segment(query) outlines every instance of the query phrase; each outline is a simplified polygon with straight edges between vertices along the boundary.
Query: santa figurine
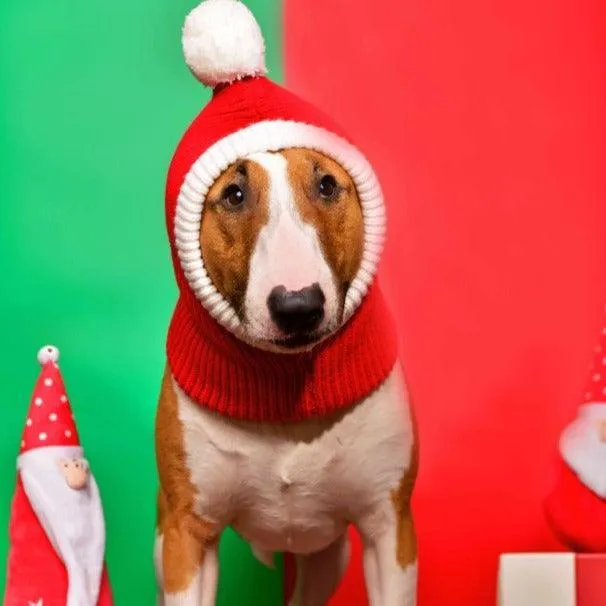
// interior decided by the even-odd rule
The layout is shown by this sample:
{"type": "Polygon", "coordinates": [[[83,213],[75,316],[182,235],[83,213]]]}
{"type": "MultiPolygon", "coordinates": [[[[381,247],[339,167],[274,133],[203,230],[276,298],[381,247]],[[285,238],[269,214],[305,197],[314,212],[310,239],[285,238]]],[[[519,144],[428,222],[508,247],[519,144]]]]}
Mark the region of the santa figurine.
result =
{"type": "Polygon", "coordinates": [[[601,330],[601,340],[595,349],[595,357],[584,400],[576,418],[562,433],[559,444],[559,475],[555,488],[545,501],[545,510],[547,519],[553,531],[567,547],[576,552],[606,552],[606,326],[601,330]]]}
{"type": "Polygon", "coordinates": [[[113,602],[104,563],[105,527],[102,506],[98,488],[80,443],[71,407],[58,366],[59,352],[54,346],[44,346],[37,355],[42,368],[32,396],[17,463],[17,486],[12,505],[10,528],[10,549],[4,606],[111,606],[113,602]]]}

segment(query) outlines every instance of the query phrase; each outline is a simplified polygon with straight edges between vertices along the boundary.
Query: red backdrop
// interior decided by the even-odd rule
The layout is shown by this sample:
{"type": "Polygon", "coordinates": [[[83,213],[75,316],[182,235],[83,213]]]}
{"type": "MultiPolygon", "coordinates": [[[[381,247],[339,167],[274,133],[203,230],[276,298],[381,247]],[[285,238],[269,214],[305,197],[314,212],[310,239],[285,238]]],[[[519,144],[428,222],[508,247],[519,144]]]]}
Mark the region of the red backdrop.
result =
{"type": "MultiPolygon", "coordinates": [[[[420,423],[421,471],[414,503],[420,544],[420,606],[494,606],[497,557],[503,551],[558,549],[542,517],[541,502],[550,485],[557,435],[577,409],[606,299],[606,13],[604,0],[459,0],[357,0],[285,0],[286,84],[331,112],[349,130],[377,168],[386,193],[390,220],[389,240],[382,269],[384,285],[398,319],[402,337],[402,353],[420,423]]],[[[364,602],[358,549],[354,563],[332,606],[355,606],[364,602]]]]}

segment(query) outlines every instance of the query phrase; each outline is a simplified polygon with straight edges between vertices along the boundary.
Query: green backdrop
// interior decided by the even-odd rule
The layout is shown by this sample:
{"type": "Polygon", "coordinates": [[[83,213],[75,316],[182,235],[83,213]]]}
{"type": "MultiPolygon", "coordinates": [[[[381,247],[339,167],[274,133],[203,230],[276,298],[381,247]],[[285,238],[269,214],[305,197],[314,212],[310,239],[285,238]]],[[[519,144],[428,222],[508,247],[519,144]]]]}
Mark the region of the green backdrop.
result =
{"type": "MultiPolygon", "coordinates": [[[[51,341],[61,349],[63,374],[75,411],[82,440],[102,491],[108,530],[107,560],[117,606],[148,606],[154,603],[155,589],[152,562],[157,478],[153,450],[153,422],[164,358],[165,335],[176,294],[164,229],[163,190],[167,166],[178,139],[209,95],[191,76],[182,59],[179,35],[184,17],[196,0],[52,0],[1,0],[0,5],[0,291],[0,380],[2,416],[0,439],[0,587],[4,593],[8,518],[15,477],[15,461],[30,396],[39,370],[35,355],[40,346],[51,341]]],[[[228,531],[221,542],[222,574],[218,604],[282,604],[280,571],[269,571],[252,558],[249,547],[228,531]]],[[[246,0],[259,19],[268,43],[270,76],[281,79],[280,8],[278,0],[246,0]]]]}

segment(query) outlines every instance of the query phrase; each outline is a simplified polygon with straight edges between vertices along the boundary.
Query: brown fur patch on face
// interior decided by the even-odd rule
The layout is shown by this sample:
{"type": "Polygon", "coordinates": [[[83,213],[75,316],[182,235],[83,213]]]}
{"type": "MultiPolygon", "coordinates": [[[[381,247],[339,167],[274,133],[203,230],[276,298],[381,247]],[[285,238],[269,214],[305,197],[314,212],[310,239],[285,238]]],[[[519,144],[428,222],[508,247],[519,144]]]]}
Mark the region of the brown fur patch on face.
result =
{"type": "Polygon", "coordinates": [[[304,221],[313,225],[317,232],[327,261],[339,286],[339,291],[343,300],[349,285],[357,273],[360,266],[363,250],[364,227],[361,205],[354,183],[349,174],[337,162],[321,153],[311,150],[299,148],[293,148],[282,152],[288,162],[288,176],[300,215],[304,221]],[[334,197],[322,197],[320,185],[323,178],[332,176],[337,186],[334,197]]]}
{"type": "Polygon", "coordinates": [[[239,160],[226,169],[211,187],[204,203],[200,239],[203,262],[214,285],[240,316],[247,286],[250,260],[260,229],[268,222],[269,210],[268,198],[269,192],[269,179],[264,169],[254,161],[246,160],[239,160]],[[239,201],[239,196],[235,194],[238,190],[242,193],[241,204],[231,204],[239,201]]]}
{"type": "Polygon", "coordinates": [[[412,422],[413,426],[413,440],[410,464],[403,476],[397,489],[392,492],[392,499],[397,521],[396,539],[397,543],[396,559],[400,567],[404,569],[417,560],[417,546],[416,537],[411,509],[411,499],[418,471],[419,460],[418,437],[416,426],[416,421],[413,416],[412,422]]]}
{"type": "Polygon", "coordinates": [[[203,561],[205,549],[217,542],[219,533],[216,525],[210,520],[196,514],[194,510],[195,491],[186,464],[186,459],[183,441],[183,428],[178,416],[178,406],[170,371],[167,365],[164,375],[156,420],[156,455],[161,488],[158,497],[158,533],[163,536],[163,552],[162,556],[164,584],[165,591],[171,593],[183,591],[188,588],[203,561]]]}

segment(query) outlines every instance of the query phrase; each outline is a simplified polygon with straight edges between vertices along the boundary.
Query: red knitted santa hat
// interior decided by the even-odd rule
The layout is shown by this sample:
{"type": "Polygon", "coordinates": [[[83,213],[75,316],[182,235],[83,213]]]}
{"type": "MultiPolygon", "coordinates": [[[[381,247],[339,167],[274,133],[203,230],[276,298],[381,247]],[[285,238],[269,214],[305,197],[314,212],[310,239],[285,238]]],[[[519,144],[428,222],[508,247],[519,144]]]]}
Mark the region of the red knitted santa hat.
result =
{"type": "Polygon", "coordinates": [[[345,318],[349,317],[360,304],[374,278],[382,248],[385,230],[385,213],[382,193],[374,171],[367,160],[333,121],[316,108],[263,76],[265,72],[264,42],[258,23],[245,5],[238,0],[205,0],[187,16],[183,31],[183,48],[186,61],[193,74],[204,84],[214,88],[213,98],[190,126],[178,146],[169,169],[166,196],[166,216],[177,278],[182,291],[191,290],[213,317],[230,331],[237,331],[240,322],[236,312],[218,291],[210,279],[203,263],[199,240],[202,211],[205,197],[212,184],[230,164],[246,155],[295,147],[314,149],[335,159],[349,172],[356,186],[362,207],[364,223],[364,247],[361,266],[346,295],[345,318]]]}
{"type": "Polygon", "coordinates": [[[259,26],[246,6],[238,0],[205,0],[187,16],[183,31],[183,48],[187,65],[202,83],[215,89],[211,100],[191,124],[178,145],[169,168],[166,191],[166,220],[180,296],[169,331],[166,352],[175,381],[196,401],[228,415],[257,420],[293,420],[330,412],[359,400],[379,385],[393,367],[396,353],[393,326],[374,281],[384,241],[386,223],[383,196],[373,167],[338,126],[318,109],[265,77],[264,43],[259,26]],[[199,238],[203,208],[208,190],[223,171],[239,158],[258,152],[268,152],[295,147],[313,149],[331,157],[347,170],[354,181],[361,204],[364,224],[364,243],[361,264],[345,295],[344,320],[350,326],[329,343],[316,347],[314,356],[281,355],[251,350],[247,345],[230,341],[217,327],[238,336],[241,318],[212,282],[204,265],[199,238]]]}

